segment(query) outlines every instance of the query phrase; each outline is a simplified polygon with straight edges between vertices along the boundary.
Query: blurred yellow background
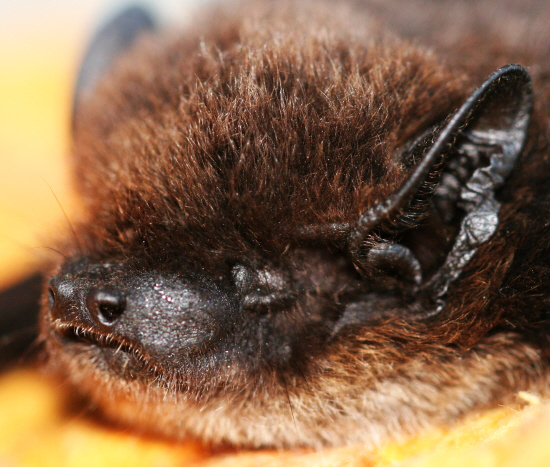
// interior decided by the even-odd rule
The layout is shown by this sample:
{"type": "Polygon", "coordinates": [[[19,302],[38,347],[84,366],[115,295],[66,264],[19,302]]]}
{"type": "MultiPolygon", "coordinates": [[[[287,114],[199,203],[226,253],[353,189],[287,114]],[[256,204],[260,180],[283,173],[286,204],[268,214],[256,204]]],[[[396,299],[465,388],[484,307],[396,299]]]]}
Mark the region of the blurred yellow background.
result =
{"type": "Polygon", "coordinates": [[[61,213],[48,184],[69,212],[71,204],[65,164],[67,149],[67,125],[72,79],[86,29],[81,18],[78,22],[75,15],[71,13],[72,20],[51,10],[40,17],[32,4],[28,9],[19,4],[2,2],[2,17],[0,25],[0,286],[4,285],[26,272],[44,253],[40,246],[46,244],[60,218],[61,213]]]}
{"type": "MultiPolygon", "coordinates": [[[[94,30],[109,17],[128,3],[117,0],[88,0],[84,2],[74,2],[67,0],[0,0],[0,288],[16,281],[54,253],[44,247],[52,244],[51,239],[63,232],[67,225],[59,204],[70,214],[74,209],[68,176],[69,146],[68,128],[72,88],[82,53],[94,30]],[[58,204],[52,192],[60,199],[58,204]]],[[[205,0],[158,0],[150,8],[157,12],[160,19],[185,20],[194,5],[205,0]]]]}

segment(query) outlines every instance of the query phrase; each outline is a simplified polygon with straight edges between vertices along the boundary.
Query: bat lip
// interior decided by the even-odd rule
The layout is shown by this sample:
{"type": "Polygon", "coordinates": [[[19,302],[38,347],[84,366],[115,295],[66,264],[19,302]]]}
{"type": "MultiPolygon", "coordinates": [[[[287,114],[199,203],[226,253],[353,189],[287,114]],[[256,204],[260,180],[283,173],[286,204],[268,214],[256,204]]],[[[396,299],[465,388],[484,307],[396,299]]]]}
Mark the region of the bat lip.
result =
{"type": "Polygon", "coordinates": [[[108,334],[99,332],[91,327],[80,324],[74,324],[59,322],[54,322],[52,328],[57,340],[62,347],[72,349],[85,347],[89,349],[102,351],[103,353],[107,352],[106,358],[111,359],[112,356],[119,354],[125,354],[140,364],[144,365],[156,374],[163,374],[162,370],[152,362],[148,355],[139,348],[126,339],[111,333],[108,334]]]}
{"type": "MultiPolygon", "coordinates": [[[[174,391],[174,377],[182,377],[182,374],[171,374],[170,369],[162,365],[157,364],[148,354],[126,339],[113,335],[107,335],[85,325],[60,322],[50,323],[50,334],[54,336],[49,341],[51,355],[58,355],[62,360],[78,358],[81,365],[93,367],[93,370],[102,374],[106,373],[122,381],[126,384],[136,381],[146,384],[152,383],[164,390],[174,391]]],[[[209,398],[220,392],[224,386],[209,387],[208,392],[209,398]]],[[[204,386],[205,382],[201,379],[193,383],[182,381],[183,387],[189,388],[191,384],[204,386]]]]}
{"type": "Polygon", "coordinates": [[[107,335],[87,327],[80,325],[61,323],[55,323],[55,330],[58,336],[62,339],[64,343],[79,343],[96,345],[100,347],[108,347],[131,353],[138,352],[133,345],[118,337],[113,335],[107,335]]]}

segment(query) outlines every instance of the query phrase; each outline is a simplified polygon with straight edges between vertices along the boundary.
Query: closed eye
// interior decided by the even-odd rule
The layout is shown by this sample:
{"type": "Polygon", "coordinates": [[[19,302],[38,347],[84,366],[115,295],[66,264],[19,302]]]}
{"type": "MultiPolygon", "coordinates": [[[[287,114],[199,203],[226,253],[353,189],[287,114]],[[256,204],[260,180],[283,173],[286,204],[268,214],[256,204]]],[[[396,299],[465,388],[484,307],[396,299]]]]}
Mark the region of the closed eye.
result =
{"type": "Polygon", "coordinates": [[[292,283],[282,272],[271,269],[247,267],[243,265],[240,264],[233,266],[232,273],[233,280],[238,293],[242,296],[242,305],[245,310],[254,310],[260,313],[267,313],[285,309],[295,303],[296,299],[296,295],[292,290],[292,283]]]}

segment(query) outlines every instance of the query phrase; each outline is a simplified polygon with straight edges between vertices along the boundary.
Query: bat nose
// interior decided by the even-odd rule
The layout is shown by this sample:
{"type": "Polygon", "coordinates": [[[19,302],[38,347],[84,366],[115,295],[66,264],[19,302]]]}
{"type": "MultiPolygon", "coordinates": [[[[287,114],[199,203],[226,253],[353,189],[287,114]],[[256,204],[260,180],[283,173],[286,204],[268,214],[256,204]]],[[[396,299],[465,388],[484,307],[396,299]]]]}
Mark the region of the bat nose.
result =
{"type": "Polygon", "coordinates": [[[104,328],[113,326],[121,317],[127,309],[127,300],[123,291],[115,287],[93,287],[88,290],[73,280],[58,277],[51,280],[48,295],[49,308],[53,319],[68,323],[75,321],[88,321],[88,325],[98,325],[104,328]],[[83,310],[87,309],[88,313],[83,310]]]}
{"type": "Polygon", "coordinates": [[[94,288],[86,295],[86,305],[91,316],[98,324],[109,327],[115,324],[126,310],[126,297],[122,292],[116,289],[94,288]]]}
{"type": "Polygon", "coordinates": [[[57,275],[50,278],[49,311],[45,315],[61,343],[85,345],[104,348],[130,348],[156,365],[161,365],[165,368],[178,369],[196,355],[208,353],[222,344],[224,336],[231,335],[237,325],[241,301],[234,291],[222,282],[194,272],[185,274],[178,272],[138,271],[115,264],[106,265],[81,261],[66,265],[57,275]]]}

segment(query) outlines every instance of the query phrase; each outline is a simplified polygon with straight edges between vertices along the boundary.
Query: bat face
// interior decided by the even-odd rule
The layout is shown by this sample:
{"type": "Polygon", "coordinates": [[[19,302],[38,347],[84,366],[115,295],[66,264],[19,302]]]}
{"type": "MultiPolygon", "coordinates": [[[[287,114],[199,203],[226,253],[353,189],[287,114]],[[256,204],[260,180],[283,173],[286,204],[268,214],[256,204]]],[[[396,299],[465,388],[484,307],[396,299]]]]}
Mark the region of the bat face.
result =
{"type": "MultiPolygon", "coordinates": [[[[42,332],[52,364],[114,419],[171,437],[198,436],[211,442],[253,446],[323,446],[360,442],[368,445],[430,423],[450,421],[471,408],[493,403],[542,380],[541,347],[505,315],[502,298],[497,300],[515,256],[509,239],[514,199],[501,194],[515,172],[527,141],[532,104],[532,83],[525,69],[516,65],[501,68],[483,82],[472,82],[463,74],[451,73],[433,54],[394,40],[379,41],[344,26],[352,17],[330,21],[316,12],[305,27],[299,20],[306,11],[276,13],[260,5],[252,16],[234,15],[184,37],[150,37],[126,55],[105,60],[117,62],[104,78],[76,89],[74,133],[76,180],[86,209],[65,249],[68,259],[49,275],[42,316],[42,332]]],[[[137,14],[131,22],[124,15],[105,29],[114,43],[121,24],[128,24],[133,36],[153,24],[137,14]]]]}

